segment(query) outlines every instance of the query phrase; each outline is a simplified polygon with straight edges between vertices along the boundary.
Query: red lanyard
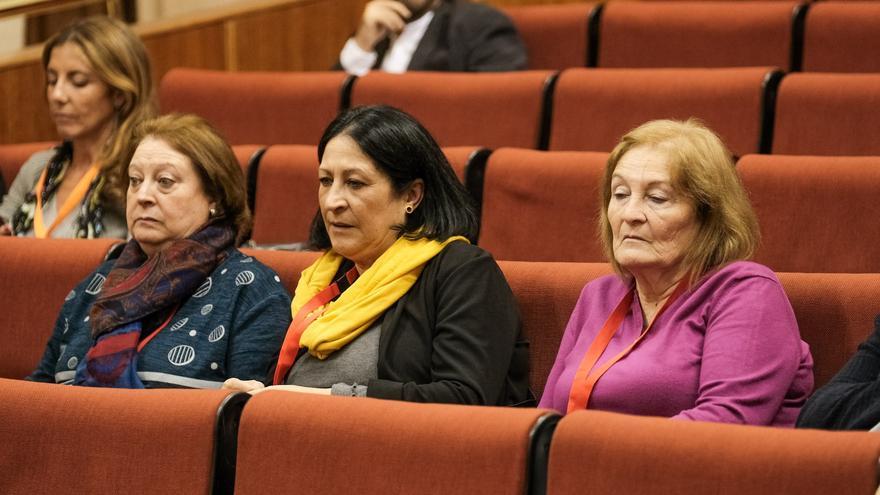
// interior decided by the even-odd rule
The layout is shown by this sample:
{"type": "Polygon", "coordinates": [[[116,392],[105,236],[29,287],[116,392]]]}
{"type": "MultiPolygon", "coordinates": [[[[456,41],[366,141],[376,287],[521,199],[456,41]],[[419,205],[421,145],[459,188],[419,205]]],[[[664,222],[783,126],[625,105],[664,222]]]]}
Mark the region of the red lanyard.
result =
{"type": "Polygon", "coordinates": [[[587,407],[593,389],[596,383],[607,370],[631,351],[642,339],[661,315],[686,288],[686,281],[682,280],[677,287],[654,317],[651,322],[629,346],[594,370],[596,363],[621,325],[633,301],[635,289],[628,292],[605,322],[602,328],[591,344],[578,369],[573,380],[568,401],[567,412],[583,409],[587,407]]]}
{"type": "MultiPolygon", "coordinates": [[[[303,333],[311,323],[322,315],[326,305],[341,293],[337,280],[322,290],[303,306],[294,317],[287,331],[280,353],[273,380],[274,385],[282,384],[295,361],[300,347],[299,342],[303,333]]],[[[356,266],[344,274],[349,284],[353,283],[358,277],[356,266]]]]}
{"type": "Polygon", "coordinates": [[[167,326],[173,317],[176,313],[179,306],[177,306],[171,311],[169,315],[163,323],[139,343],[137,347],[137,351],[138,353],[162,330],[167,326]]]}

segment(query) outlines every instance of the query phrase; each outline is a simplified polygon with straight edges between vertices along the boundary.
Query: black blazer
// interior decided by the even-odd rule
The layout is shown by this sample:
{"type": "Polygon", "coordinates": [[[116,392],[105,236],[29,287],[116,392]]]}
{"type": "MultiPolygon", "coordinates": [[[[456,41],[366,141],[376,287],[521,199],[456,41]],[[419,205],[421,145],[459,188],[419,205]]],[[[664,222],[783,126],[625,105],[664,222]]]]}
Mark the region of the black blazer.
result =
{"type": "MultiPolygon", "coordinates": [[[[435,71],[478,72],[523,70],[527,68],[527,51],[514,25],[506,15],[490,6],[472,3],[465,0],[443,0],[434,11],[434,15],[408,66],[409,71],[435,71]]],[[[373,69],[379,69],[389,48],[389,41],[385,39],[376,46],[377,61],[373,69]]],[[[335,69],[342,69],[338,62],[335,69]]]]}
{"type": "Polygon", "coordinates": [[[378,378],[367,383],[367,396],[406,401],[490,405],[520,405],[535,401],[528,389],[528,343],[522,338],[520,317],[515,299],[500,269],[491,256],[480,248],[463,242],[453,242],[427,264],[409,292],[387,311],[383,318],[379,347],[378,378]]]}
{"type": "Polygon", "coordinates": [[[846,429],[867,430],[880,423],[880,315],[875,320],[875,330],[868,340],[860,345],[857,352],[834,378],[827,384],[815,392],[802,409],[797,422],[797,427],[842,430],[846,429]]]}

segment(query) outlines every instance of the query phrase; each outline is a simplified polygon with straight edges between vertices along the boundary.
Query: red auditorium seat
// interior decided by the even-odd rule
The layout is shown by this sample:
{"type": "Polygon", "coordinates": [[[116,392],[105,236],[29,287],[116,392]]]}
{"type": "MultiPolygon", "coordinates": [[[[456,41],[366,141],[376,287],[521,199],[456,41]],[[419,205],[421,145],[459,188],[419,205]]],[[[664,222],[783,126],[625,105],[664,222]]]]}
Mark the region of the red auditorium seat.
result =
{"type": "Polygon", "coordinates": [[[762,242],[755,259],[776,271],[793,272],[823,272],[880,273],[880,229],[877,222],[880,217],[880,204],[877,200],[877,193],[880,189],[880,157],[827,157],[772,155],[747,155],[739,160],[737,168],[758,216],[762,234],[762,242]]]}
{"type": "Polygon", "coordinates": [[[880,454],[880,435],[864,432],[834,432],[734,425],[635,416],[595,411],[580,411],[563,417],[555,431],[551,445],[548,472],[548,495],[590,494],[595,495],[627,494],[632,495],[715,494],[786,495],[873,494],[877,487],[877,459],[880,454]]]}
{"type": "Polygon", "coordinates": [[[252,240],[258,244],[277,244],[303,242],[307,241],[312,220],[318,209],[317,155],[315,146],[297,145],[275,145],[268,148],[261,158],[256,170],[256,190],[254,206],[254,224],[252,240]]]}
{"type": "Polygon", "coordinates": [[[684,119],[695,116],[718,133],[736,156],[757,152],[766,146],[764,117],[765,94],[773,88],[773,80],[778,74],[767,68],[730,68],[726,69],[570,69],[562,72],[555,89],[549,145],[550,150],[610,151],[625,133],[646,121],[665,118],[684,119]]]}
{"type": "Polygon", "coordinates": [[[0,334],[0,378],[22,378],[30,374],[36,367],[42,355],[47,342],[52,333],[57,316],[67,294],[102,262],[109,248],[120,241],[119,239],[69,240],[0,237],[0,259],[2,263],[0,270],[0,298],[3,310],[2,330],[0,334]]]}
{"type": "Polygon", "coordinates": [[[288,492],[294,487],[298,493],[357,493],[361,495],[400,493],[434,494],[527,493],[527,470],[535,449],[533,442],[551,429],[541,427],[543,423],[555,422],[556,414],[541,409],[422,404],[387,400],[322,396],[276,391],[257,395],[250,400],[241,417],[238,442],[235,494],[242,495],[288,492]]]}
{"type": "Polygon", "coordinates": [[[523,323],[523,330],[530,344],[530,385],[536,396],[540,398],[547,378],[554,362],[567,322],[583,287],[593,279],[613,273],[610,265],[602,263],[547,263],[500,261],[499,264],[516,298],[523,323]]]}
{"type": "Polygon", "coordinates": [[[605,258],[597,235],[601,180],[608,154],[603,152],[547,152],[508,148],[503,148],[492,152],[485,167],[482,201],[481,227],[479,245],[501,260],[605,262],[605,258]]]}
{"type": "Polygon", "coordinates": [[[806,17],[803,57],[803,70],[811,72],[880,72],[880,38],[877,34],[880,29],[880,5],[876,2],[846,2],[825,1],[812,3],[806,17]]]}
{"type": "Polygon", "coordinates": [[[772,150],[773,154],[843,156],[848,155],[880,155],[880,140],[877,135],[877,130],[880,126],[880,74],[795,73],[786,76],[779,86],[772,150]]]}
{"type": "Polygon", "coordinates": [[[802,339],[809,344],[814,361],[814,376],[816,389],[825,384],[837,373],[856,351],[857,346],[873,332],[874,316],[880,314],[880,274],[841,274],[777,273],[796,314],[802,339]]]}
{"type": "Polygon", "coordinates": [[[560,70],[572,67],[584,67],[587,61],[589,37],[588,32],[589,17],[596,11],[597,3],[585,2],[579,3],[540,5],[520,5],[504,7],[503,11],[511,18],[525,44],[528,55],[528,68],[532,70],[560,70]]]}
{"type": "Polygon", "coordinates": [[[787,70],[790,66],[793,14],[800,4],[794,1],[760,1],[746,2],[712,1],[690,2],[670,1],[666,2],[610,2],[605,5],[600,17],[598,53],[598,67],[619,68],[660,67],[715,67],[774,66],[787,70]]]}
{"type": "Polygon", "coordinates": [[[231,445],[217,438],[217,431],[225,431],[249,396],[218,390],[132,390],[66,386],[0,379],[0,466],[0,494],[60,493],[97,493],[188,494],[231,493],[230,467],[224,461],[231,445]]]}
{"type": "Polygon", "coordinates": [[[0,197],[4,192],[2,186],[5,182],[6,191],[11,186],[20,168],[31,155],[37,152],[49,149],[56,145],[56,142],[32,142],[34,143],[12,144],[6,144],[0,145],[0,197]]]}
{"type": "Polygon", "coordinates": [[[483,146],[491,148],[506,146],[536,148],[541,141],[544,95],[548,79],[553,73],[548,70],[498,73],[447,73],[413,72],[402,74],[372,72],[354,82],[351,97],[352,106],[382,103],[397,107],[411,114],[423,124],[441,146],[483,146]]]}
{"type": "Polygon", "coordinates": [[[163,112],[181,112],[198,114],[216,126],[231,144],[317,144],[325,128],[337,114],[342,105],[343,88],[348,76],[342,72],[231,72],[178,68],[167,72],[161,82],[159,93],[160,105],[163,112]]]}

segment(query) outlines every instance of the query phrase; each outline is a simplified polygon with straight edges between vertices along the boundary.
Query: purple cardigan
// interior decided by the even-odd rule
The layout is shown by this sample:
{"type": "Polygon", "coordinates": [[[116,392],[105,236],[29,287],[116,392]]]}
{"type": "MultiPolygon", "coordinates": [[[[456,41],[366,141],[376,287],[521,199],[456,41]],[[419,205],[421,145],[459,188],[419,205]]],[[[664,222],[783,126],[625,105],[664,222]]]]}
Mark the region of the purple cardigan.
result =
{"type": "MultiPolygon", "coordinates": [[[[704,421],[792,427],[813,386],[812,361],[808,345],[800,339],[795,315],[779,281],[769,268],[752,262],[733,262],[715,272],[681,295],[658,319],[640,344],[608,370],[595,385],[589,404],[590,409],[704,421]]],[[[632,286],[615,274],[591,281],[583,290],[569,321],[539,405],[565,412],[573,377],[590,344],[612,311],[632,286]]],[[[603,363],[626,347],[642,332],[643,315],[636,297],[627,316],[598,362],[603,363]]]]}

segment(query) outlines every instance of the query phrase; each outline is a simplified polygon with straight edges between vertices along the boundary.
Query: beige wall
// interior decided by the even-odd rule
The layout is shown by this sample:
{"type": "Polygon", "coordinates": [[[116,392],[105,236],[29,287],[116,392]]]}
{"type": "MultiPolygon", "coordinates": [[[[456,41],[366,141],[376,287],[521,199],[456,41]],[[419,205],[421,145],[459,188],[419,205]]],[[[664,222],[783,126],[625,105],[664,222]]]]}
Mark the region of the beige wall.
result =
{"type": "Polygon", "coordinates": [[[163,19],[169,19],[177,16],[228,5],[236,3],[241,3],[241,0],[188,0],[184,1],[178,0],[138,0],[137,4],[138,10],[138,18],[139,22],[148,22],[163,19]]]}
{"type": "Polygon", "coordinates": [[[3,54],[15,52],[23,48],[25,37],[25,19],[24,15],[13,16],[0,18],[0,54],[3,54]]]}

